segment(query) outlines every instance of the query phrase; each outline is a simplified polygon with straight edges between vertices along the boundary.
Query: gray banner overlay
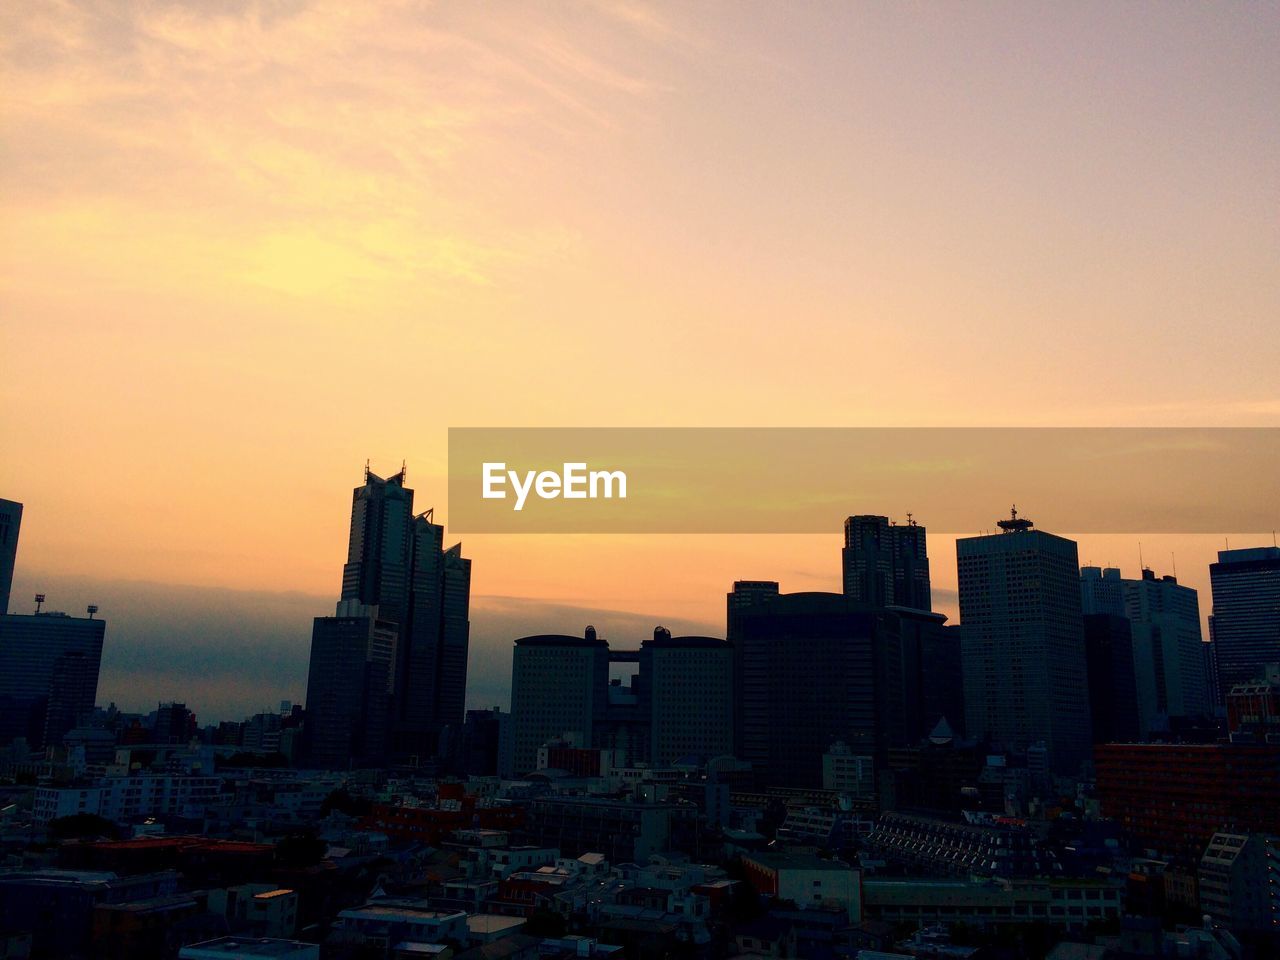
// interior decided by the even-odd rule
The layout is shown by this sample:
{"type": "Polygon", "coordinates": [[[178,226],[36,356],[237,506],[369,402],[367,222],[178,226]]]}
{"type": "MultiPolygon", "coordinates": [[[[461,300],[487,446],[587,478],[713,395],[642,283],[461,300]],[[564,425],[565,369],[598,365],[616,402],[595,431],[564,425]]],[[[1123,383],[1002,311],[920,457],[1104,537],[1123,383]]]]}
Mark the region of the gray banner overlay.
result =
{"type": "Polygon", "coordinates": [[[449,527],[458,533],[832,533],[849,514],[874,513],[904,518],[908,512],[935,533],[970,534],[989,529],[1015,503],[1042,528],[1065,533],[1266,533],[1280,526],[1280,428],[450,428],[449,433],[449,527]]]}

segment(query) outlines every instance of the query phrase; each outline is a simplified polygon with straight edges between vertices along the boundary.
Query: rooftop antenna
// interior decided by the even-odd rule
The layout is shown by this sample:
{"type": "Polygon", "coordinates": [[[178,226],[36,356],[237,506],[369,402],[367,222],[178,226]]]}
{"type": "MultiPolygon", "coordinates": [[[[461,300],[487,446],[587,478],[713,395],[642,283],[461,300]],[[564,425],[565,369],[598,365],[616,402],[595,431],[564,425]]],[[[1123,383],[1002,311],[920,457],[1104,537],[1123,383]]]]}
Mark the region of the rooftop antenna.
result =
{"type": "Polygon", "coordinates": [[[1172,574],[1176,581],[1177,576],[1176,561],[1176,554],[1173,550],[1171,552],[1172,574]]]}
{"type": "Polygon", "coordinates": [[[99,611],[99,606],[95,604],[91,604],[87,606],[87,611],[89,619],[93,619],[94,615],[99,611]]]}
{"type": "Polygon", "coordinates": [[[42,604],[46,601],[46,596],[43,592],[35,594],[36,614],[40,613],[42,604]]]}
{"type": "Polygon", "coordinates": [[[366,482],[368,480],[370,475],[371,469],[371,460],[367,458],[364,470],[365,478],[366,482]]]}
{"type": "Polygon", "coordinates": [[[1146,569],[1145,564],[1143,558],[1142,545],[1140,540],[1138,544],[1140,563],[1140,570],[1146,569]]]}
{"type": "Polygon", "coordinates": [[[908,525],[913,527],[917,525],[913,518],[913,513],[909,511],[906,515],[908,520],[908,525]]]}

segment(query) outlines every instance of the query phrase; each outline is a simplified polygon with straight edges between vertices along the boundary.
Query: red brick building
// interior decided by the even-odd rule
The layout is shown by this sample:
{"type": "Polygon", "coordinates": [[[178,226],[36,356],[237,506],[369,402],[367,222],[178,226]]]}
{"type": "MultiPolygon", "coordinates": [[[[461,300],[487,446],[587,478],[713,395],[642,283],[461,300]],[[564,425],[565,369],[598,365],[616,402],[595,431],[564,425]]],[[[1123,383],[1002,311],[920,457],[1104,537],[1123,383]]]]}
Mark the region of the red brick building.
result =
{"type": "Polygon", "coordinates": [[[1097,791],[1103,814],[1116,820],[1133,839],[1164,854],[1197,862],[1215,831],[1225,828],[1261,832],[1280,832],[1280,745],[1221,743],[1213,744],[1105,744],[1096,746],[1097,791]]]}

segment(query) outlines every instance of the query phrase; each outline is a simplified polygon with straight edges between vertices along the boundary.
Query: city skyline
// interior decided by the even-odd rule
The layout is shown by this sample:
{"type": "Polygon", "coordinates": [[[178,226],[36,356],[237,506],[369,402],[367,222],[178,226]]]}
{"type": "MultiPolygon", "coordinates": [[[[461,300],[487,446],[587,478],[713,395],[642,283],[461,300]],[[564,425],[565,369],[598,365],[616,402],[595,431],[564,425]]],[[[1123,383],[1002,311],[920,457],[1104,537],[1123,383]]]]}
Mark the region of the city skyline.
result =
{"type": "MultiPolygon", "coordinates": [[[[76,612],[88,602],[96,602],[113,624],[104,652],[99,701],[147,713],[157,700],[185,694],[203,722],[241,718],[271,707],[282,698],[304,703],[311,619],[331,608],[340,583],[326,595],[292,592],[250,591],[26,573],[24,540],[17,563],[13,612],[28,612],[19,601],[39,590],[49,595],[49,608],[76,612]],[[184,636],[183,644],[172,643],[175,634],[184,636]]],[[[517,637],[556,631],[573,634],[592,622],[610,642],[638,646],[659,622],[684,635],[724,636],[723,594],[727,584],[750,577],[779,579],[784,593],[842,590],[841,531],[828,536],[780,535],[767,537],[770,561],[755,562],[747,575],[739,573],[745,562],[719,547],[706,550],[699,577],[688,578],[666,597],[650,593],[647,605],[600,607],[573,596],[548,599],[473,595],[472,646],[466,701],[468,710],[510,704],[510,642],[517,637]]],[[[1119,566],[1125,575],[1140,576],[1139,560],[1162,577],[1177,568],[1180,583],[1199,592],[1202,638],[1209,639],[1207,621],[1212,609],[1208,567],[1225,547],[1264,546],[1255,533],[1238,539],[1168,534],[1150,535],[1141,541],[1129,536],[1063,536],[1080,542],[1080,565],[1119,566]],[[1152,553],[1171,543],[1197,546],[1195,554],[1170,557],[1163,565],[1152,553]],[[1138,554],[1133,563],[1094,559],[1103,550],[1126,546],[1138,554]]],[[[927,534],[935,609],[959,623],[954,536],[927,534]]],[[[500,538],[507,543],[527,543],[529,558],[556,540],[570,540],[579,556],[562,571],[566,583],[599,556],[590,549],[597,540],[624,540],[641,546],[647,537],[535,536],[500,538]]],[[[688,536],[682,541],[755,541],[757,537],[688,536]]],[[[485,535],[467,536],[468,553],[474,554],[473,544],[485,535]]],[[[346,553],[346,536],[333,555],[346,553]]],[[[24,513],[24,530],[32,515],[24,513]]]]}

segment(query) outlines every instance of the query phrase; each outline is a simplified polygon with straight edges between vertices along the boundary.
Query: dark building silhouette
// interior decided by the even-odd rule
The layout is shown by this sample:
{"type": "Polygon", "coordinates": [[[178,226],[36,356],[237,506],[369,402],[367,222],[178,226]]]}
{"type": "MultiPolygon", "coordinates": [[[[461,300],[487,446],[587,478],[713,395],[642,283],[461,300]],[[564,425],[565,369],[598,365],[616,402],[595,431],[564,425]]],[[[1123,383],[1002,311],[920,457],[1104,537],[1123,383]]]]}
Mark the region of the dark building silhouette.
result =
{"type": "Polygon", "coordinates": [[[730,593],[728,602],[735,666],[735,696],[741,704],[742,723],[737,732],[737,757],[752,763],[758,779],[766,784],[816,788],[822,784],[822,757],[834,742],[843,741],[856,754],[874,754],[878,743],[877,669],[878,644],[884,640],[886,614],[837,593],[774,594],[747,585],[752,601],[730,593]]]}
{"type": "MultiPolygon", "coordinates": [[[[360,604],[365,611],[350,610],[379,624],[394,624],[393,662],[390,669],[391,697],[388,722],[389,749],[394,758],[433,757],[438,752],[440,732],[449,724],[461,724],[464,715],[469,633],[470,560],[462,556],[460,545],[444,548],[444,526],[434,523],[432,511],[414,515],[412,489],[405,487],[405,470],[384,480],[366,468],[364,484],[353,491],[348,556],[343,569],[341,600],[360,604]]],[[[367,635],[383,630],[370,625],[367,635]]]]}
{"type": "Polygon", "coordinates": [[[844,546],[842,552],[843,590],[844,596],[878,607],[897,606],[927,611],[931,609],[931,590],[925,528],[911,520],[905,525],[891,524],[887,516],[857,515],[846,518],[844,529],[844,546]]]}
{"type": "Polygon", "coordinates": [[[23,737],[34,750],[60,743],[63,736],[94,708],[106,624],[102,619],[72,617],[56,612],[44,612],[32,615],[7,615],[0,618],[0,747],[23,737]]]}
{"type": "Polygon", "coordinates": [[[337,616],[314,619],[306,704],[306,762],[317,767],[334,769],[381,764],[385,760],[391,704],[393,660],[399,625],[376,617],[370,608],[353,601],[340,601],[337,616]]]}
{"type": "Polygon", "coordinates": [[[1019,754],[1040,742],[1048,749],[1053,770],[1066,775],[1078,775],[1088,758],[1091,738],[1077,543],[1033,528],[1031,521],[1017,518],[1016,509],[1010,519],[998,522],[1002,533],[957,540],[957,551],[967,735],[1019,754]]]}
{"type": "Polygon", "coordinates": [[[1217,562],[1210,565],[1213,606],[1211,629],[1219,686],[1219,697],[1222,701],[1236,684],[1247,683],[1262,676],[1266,664],[1280,661],[1280,549],[1275,546],[1219,551],[1217,562]]]}
{"type": "Polygon", "coordinates": [[[9,606],[23,506],[18,502],[0,499],[0,616],[9,613],[9,606]]]}
{"type": "Polygon", "coordinates": [[[1144,738],[1198,721],[1212,706],[1206,694],[1207,681],[1197,591],[1178,583],[1173,575],[1157,577],[1152,569],[1144,568],[1139,579],[1122,578],[1119,569],[1088,566],[1081,569],[1081,594],[1084,613],[1117,614],[1130,620],[1139,735],[1144,738]]]}
{"type": "Polygon", "coordinates": [[[184,703],[176,702],[158,704],[152,742],[159,744],[186,744],[197,734],[197,719],[184,703]]]}
{"type": "Polygon", "coordinates": [[[549,741],[567,736],[577,749],[610,749],[616,763],[647,763],[663,766],[690,756],[706,759],[733,753],[733,656],[725,639],[695,636],[675,637],[661,626],[636,649],[614,649],[589,626],[584,636],[540,635],[515,640],[512,681],[513,766],[518,775],[534,769],[539,748],[549,741]],[[609,680],[610,664],[635,664],[637,670],[629,684],[609,680]]]}
{"type": "Polygon", "coordinates": [[[511,715],[496,708],[468,710],[463,723],[447,726],[444,737],[444,770],[457,776],[492,776],[497,775],[504,728],[510,724],[511,715]]]}
{"type": "Polygon", "coordinates": [[[1131,742],[1139,738],[1137,695],[1134,670],[1131,624],[1127,618],[1113,614],[1085,614],[1083,622],[1088,677],[1090,717],[1093,743],[1131,742]]]}

